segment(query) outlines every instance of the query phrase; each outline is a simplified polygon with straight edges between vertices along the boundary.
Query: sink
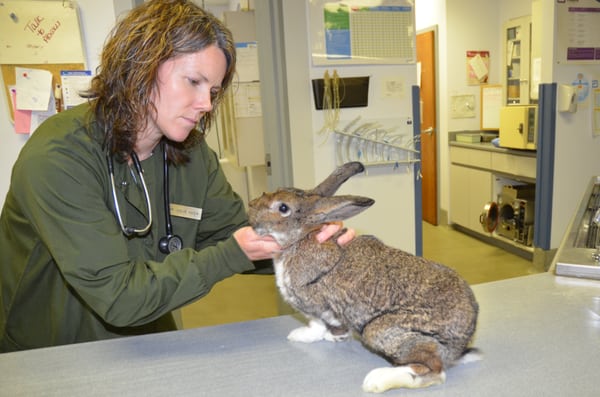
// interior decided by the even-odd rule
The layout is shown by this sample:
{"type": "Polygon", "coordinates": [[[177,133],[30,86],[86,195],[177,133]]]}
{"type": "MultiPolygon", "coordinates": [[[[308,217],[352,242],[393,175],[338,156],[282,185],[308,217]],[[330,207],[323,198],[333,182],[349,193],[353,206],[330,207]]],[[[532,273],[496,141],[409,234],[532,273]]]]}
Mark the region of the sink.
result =
{"type": "Polygon", "coordinates": [[[600,279],[600,263],[597,259],[600,252],[600,233],[599,226],[593,222],[594,217],[600,207],[600,176],[594,176],[590,181],[581,201],[576,213],[573,218],[565,236],[557,252],[555,262],[555,274],[560,275],[587,278],[600,279]]]}

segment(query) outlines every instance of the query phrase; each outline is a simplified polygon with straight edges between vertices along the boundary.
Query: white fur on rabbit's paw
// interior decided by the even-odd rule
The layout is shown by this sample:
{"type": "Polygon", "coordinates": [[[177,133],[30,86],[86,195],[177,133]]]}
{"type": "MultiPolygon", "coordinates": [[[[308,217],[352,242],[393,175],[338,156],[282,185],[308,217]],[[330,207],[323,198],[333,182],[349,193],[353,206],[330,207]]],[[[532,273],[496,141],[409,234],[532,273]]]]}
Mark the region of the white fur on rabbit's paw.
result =
{"type": "Polygon", "coordinates": [[[445,372],[420,376],[409,366],[400,366],[396,367],[384,367],[374,369],[368,373],[363,382],[363,392],[381,393],[394,388],[418,388],[430,386],[434,384],[442,384],[445,380],[445,372]]]}
{"type": "Polygon", "coordinates": [[[288,340],[296,342],[310,343],[318,341],[323,340],[329,332],[326,327],[323,323],[317,320],[311,320],[307,326],[297,328],[290,332],[288,336],[287,335],[288,340]]]}

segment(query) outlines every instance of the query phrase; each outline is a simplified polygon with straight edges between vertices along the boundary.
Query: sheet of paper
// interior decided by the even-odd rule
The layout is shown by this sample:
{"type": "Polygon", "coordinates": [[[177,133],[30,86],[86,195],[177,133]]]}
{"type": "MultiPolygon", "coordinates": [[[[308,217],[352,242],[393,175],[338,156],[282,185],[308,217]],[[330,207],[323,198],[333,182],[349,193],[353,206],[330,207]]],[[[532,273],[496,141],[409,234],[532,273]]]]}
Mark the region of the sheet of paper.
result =
{"type": "Polygon", "coordinates": [[[47,111],[52,91],[52,73],[46,70],[39,69],[15,67],[16,81],[16,89],[18,94],[16,98],[16,108],[20,110],[24,110],[47,111]]]}
{"type": "Polygon", "coordinates": [[[31,129],[31,115],[32,111],[28,110],[20,110],[16,108],[16,98],[17,92],[15,86],[10,87],[11,99],[13,109],[14,125],[15,132],[21,134],[26,134],[30,133],[31,129]]]}
{"type": "Polygon", "coordinates": [[[259,74],[258,51],[256,42],[245,42],[241,43],[236,43],[237,61],[236,67],[238,78],[240,82],[248,82],[257,81],[260,79],[259,74]]]}
{"type": "Polygon", "coordinates": [[[38,128],[40,124],[52,115],[57,113],[55,106],[51,106],[54,102],[54,95],[51,95],[49,102],[48,109],[44,111],[18,110],[15,105],[19,94],[17,90],[16,86],[11,86],[10,88],[12,107],[13,107],[14,123],[15,132],[21,134],[29,134],[34,132],[38,128]]]}
{"type": "Polygon", "coordinates": [[[248,82],[246,83],[240,83],[237,87],[234,102],[236,117],[257,117],[262,116],[262,111],[260,90],[260,86],[258,82],[248,82]]]}
{"type": "Polygon", "coordinates": [[[484,62],[482,58],[478,53],[477,55],[476,56],[469,60],[469,63],[476,76],[477,79],[481,81],[488,73],[488,69],[484,62]]]}
{"type": "Polygon", "coordinates": [[[92,77],[92,74],[90,70],[61,70],[61,76],[63,108],[66,109],[76,106],[88,100],[80,96],[80,93],[89,90],[92,77]]]}

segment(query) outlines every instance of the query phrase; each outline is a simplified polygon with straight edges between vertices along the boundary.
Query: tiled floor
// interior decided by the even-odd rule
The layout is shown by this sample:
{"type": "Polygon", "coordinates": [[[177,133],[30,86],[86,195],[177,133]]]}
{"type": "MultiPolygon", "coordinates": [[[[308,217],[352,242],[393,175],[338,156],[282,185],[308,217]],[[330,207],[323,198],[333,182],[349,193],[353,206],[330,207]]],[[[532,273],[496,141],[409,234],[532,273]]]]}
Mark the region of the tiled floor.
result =
{"type": "MultiPolygon", "coordinates": [[[[474,284],[521,276],[538,272],[531,262],[497,247],[486,244],[472,237],[457,231],[448,226],[434,226],[423,222],[423,254],[427,258],[456,269],[470,284],[474,284]]],[[[278,294],[273,276],[257,275],[238,275],[217,284],[207,296],[181,310],[184,328],[191,328],[277,316],[280,312],[278,306],[278,294]]]]}

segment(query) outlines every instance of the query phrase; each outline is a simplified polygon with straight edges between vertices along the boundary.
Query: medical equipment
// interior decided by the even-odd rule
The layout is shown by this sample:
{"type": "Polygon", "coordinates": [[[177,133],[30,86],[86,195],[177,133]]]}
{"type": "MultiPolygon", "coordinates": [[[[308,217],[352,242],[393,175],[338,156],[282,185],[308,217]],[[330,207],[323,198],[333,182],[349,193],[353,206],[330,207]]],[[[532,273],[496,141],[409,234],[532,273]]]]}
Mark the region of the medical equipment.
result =
{"type": "MultiPolygon", "coordinates": [[[[138,157],[136,153],[132,151],[131,156],[134,167],[139,177],[144,194],[148,216],[148,221],[147,225],[141,228],[130,227],[125,225],[122,218],[116,192],[116,188],[114,178],[114,169],[112,155],[107,155],[108,167],[111,183],[112,195],[115,208],[115,214],[122,231],[126,236],[143,235],[148,232],[152,224],[152,218],[151,205],[148,191],[143,174],[143,170],[138,157]]],[[[159,239],[159,251],[166,254],[182,249],[183,244],[182,238],[173,234],[172,221],[171,223],[169,196],[169,184],[167,154],[163,144],[163,160],[164,172],[163,176],[164,190],[164,205],[166,225],[166,236],[159,239]]]]}

